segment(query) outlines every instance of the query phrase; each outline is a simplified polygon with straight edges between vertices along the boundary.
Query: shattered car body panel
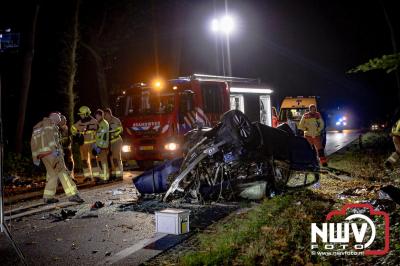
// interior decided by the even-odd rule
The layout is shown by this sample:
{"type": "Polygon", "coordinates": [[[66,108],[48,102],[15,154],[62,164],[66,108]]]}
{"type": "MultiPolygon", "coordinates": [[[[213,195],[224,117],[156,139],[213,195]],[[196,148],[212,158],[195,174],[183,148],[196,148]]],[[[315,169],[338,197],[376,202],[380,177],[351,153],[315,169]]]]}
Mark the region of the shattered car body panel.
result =
{"type": "Polygon", "coordinates": [[[224,114],[219,124],[210,130],[196,129],[187,134],[185,143],[186,151],[185,156],[178,171],[167,178],[172,181],[162,200],[167,201],[175,198],[188,200],[192,202],[203,202],[207,200],[217,200],[222,198],[228,200],[238,197],[243,197],[251,199],[258,199],[266,196],[284,192],[289,189],[303,188],[319,181],[319,165],[315,151],[304,138],[294,136],[283,130],[274,128],[258,123],[253,123],[241,112],[237,110],[231,110],[224,114]]]}

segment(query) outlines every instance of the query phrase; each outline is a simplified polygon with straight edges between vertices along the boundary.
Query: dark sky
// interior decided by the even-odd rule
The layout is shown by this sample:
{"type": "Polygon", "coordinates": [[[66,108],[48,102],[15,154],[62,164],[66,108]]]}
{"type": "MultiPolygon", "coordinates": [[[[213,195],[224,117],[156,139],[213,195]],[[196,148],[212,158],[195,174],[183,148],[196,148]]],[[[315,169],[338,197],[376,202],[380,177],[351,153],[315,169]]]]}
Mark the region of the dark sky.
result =
{"type": "MultiPolygon", "coordinates": [[[[380,71],[356,74],[346,74],[347,70],[374,57],[392,53],[391,39],[382,8],[383,2],[392,21],[398,43],[400,19],[396,12],[395,1],[348,1],[292,0],[234,1],[229,2],[230,13],[235,19],[237,27],[230,40],[233,76],[260,78],[275,90],[274,104],[278,105],[285,95],[320,95],[321,106],[327,109],[338,107],[346,108],[365,121],[384,116],[392,111],[397,103],[394,75],[380,71]]],[[[196,73],[216,74],[216,61],[215,36],[209,29],[211,18],[223,13],[224,1],[202,0],[169,0],[151,1],[103,0],[97,1],[81,0],[81,41],[90,42],[90,34],[98,30],[104,10],[108,11],[105,35],[99,40],[109,53],[106,72],[110,89],[124,88],[132,83],[149,80],[157,75],[168,78],[196,73]]],[[[60,93],[60,64],[65,37],[70,25],[72,5],[70,0],[56,1],[41,1],[37,33],[27,120],[28,133],[33,124],[51,110],[63,110],[63,99],[60,93]]],[[[3,99],[7,133],[12,136],[19,95],[19,84],[22,48],[19,53],[1,54],[4,94],[3,99]]],[[[87,50],[81,47],[78,51],[78,71],[76,85],[79,97],[78,104],[87,104],[94,108],[98,107],[96,78],[93,60],[87,50]]],[[[2,1],[0,5],[0,30],[10,26],[14,31],[22,31],[22,41],[34,9],[33,1],[2,1]]]]}

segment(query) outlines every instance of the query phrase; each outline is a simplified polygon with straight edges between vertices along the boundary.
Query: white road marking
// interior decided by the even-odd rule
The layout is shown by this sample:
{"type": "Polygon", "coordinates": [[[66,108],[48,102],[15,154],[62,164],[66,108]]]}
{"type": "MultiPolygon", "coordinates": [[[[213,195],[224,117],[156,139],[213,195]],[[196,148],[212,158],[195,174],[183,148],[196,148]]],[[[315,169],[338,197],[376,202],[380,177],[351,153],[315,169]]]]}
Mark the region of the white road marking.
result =
{"type": "Polygon", "coordinates": [[[135,244],[117,253],[113,256],[104,261],[99,263],[98,265],[113,264],[127,257],[146,246],[149,244],[154,242],[166,236],[168,234],[161,233],[157,233],[151,238],[142,240],[135,244]]]}

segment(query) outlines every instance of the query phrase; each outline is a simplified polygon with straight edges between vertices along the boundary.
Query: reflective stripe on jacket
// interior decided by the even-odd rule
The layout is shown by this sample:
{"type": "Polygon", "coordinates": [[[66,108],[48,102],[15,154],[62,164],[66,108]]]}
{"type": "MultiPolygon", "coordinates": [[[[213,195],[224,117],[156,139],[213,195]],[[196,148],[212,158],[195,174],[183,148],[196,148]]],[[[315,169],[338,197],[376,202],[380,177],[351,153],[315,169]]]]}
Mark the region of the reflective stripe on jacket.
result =
{"type": "Polygon", "coordinates": [[[115,142],[118,138],[119,139],[123,131],[122,123],[121,122],[117,117],[111,116],[111,118],[109,122],[109,124],[110,132],[109,130],[110,135],[110,139],[111,143],[115,142]]]}
{"type": "Polygon", "coordinates": [[[31,144],[32,158],[34,162],[41,158],[48,155],[57,150],[61,152],[62,149],[59,138],[59,130],[57,126],[52,122],[52,120],[46,117],[40,122],[35,125],[33,129],[31,140],[31,144]]]}
{"type": "Polygon", "coordinates": [[[104,119],[103,118],[100,122],[99,120],[98,129],[96,133],[96,145],[100,148],[104,148],[102,149],[108,148],[109,144],[109,126],[108,122],[104,119]]]}
{"type": "Polygon", "coordinates": [[[320,114],[321,113],[315,112],[316,113],[306,112],[302,117],[297,129],[304,131],[304,135],[307,136],[313,137],[320,136],[322,131],[324,128],[324,122],[320,114]]]}
{"type": "Polygon", "coordinates": [[[76,122],[75,124],[71,126],[71,132],[73,136],[77,135],[78,133],[83,134],[84,138],[84,143],[86,144],[95,143],[96,141],[96,132],[98,127],[98,123],[96,119],[91,116],[89,116],[76,122]]]}
{"type": "Polygon", "coordinates": [[[395,136],[400,136],[400,119],[393,125],[392,129],[391,134],[395,136]]]}

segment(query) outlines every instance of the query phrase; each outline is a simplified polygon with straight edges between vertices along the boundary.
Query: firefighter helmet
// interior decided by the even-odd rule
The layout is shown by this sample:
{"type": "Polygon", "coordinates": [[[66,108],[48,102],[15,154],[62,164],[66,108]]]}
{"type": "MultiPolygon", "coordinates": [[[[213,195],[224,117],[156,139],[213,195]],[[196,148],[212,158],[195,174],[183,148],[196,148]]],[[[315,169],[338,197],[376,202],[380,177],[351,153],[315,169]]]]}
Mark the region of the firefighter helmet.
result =
{"type": "Polygon", "coordinates": [[[50,113],[49,117],[52,121],[53,123],[57,125],[61,122],[61,118],[59,114],[55,112],[51,113],[50,113]]]}
{"type": "Polygon", "coordinates": [[[89,116],[91,113],[91,111],[89,107],[85,106],[81,106],[79,109],[78,115],[80,115],[89,116]]]}

